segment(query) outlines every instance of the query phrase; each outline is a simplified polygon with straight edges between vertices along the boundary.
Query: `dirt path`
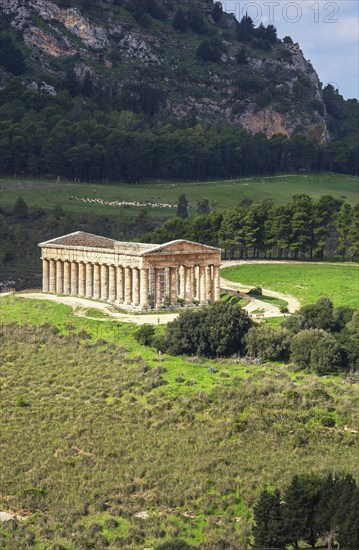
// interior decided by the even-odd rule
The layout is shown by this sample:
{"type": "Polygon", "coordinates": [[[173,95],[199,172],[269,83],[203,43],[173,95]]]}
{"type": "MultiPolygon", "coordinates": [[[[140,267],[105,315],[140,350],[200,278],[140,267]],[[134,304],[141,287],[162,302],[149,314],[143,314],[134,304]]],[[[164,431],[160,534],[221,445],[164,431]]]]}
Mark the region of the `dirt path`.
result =
{"type": "Polygon", "coordinates": [[[123,322],[133,323],[139,325],[147,323],[150,324],[166,324],[169,322],[174,320],[178,315],[178,313],[144,314],[133,314],[123,313],[115,310],[112,305],[101,302],[97,302],[83,298],[70,296],[59,296],[51,294],[39,293],[16,294],[22,298],[28,298],[33,299],[48,300],[67,305],[72,307],[75,315],[98,321],[105,321],[113,319],[123,322]],[[86,315],[86,309],[95,309],[103,313],[105,318],[99,318],[86,315]]]}
{"type": "MultiPolygon", "coordinates": [[[[222,262],[222,268],[235,266],[255,264],[291,264],[296,265],[300,262],[260,260],[252,260],[248,261],[244,260],[230,260],[222,262]]],[[[293,313],[299,309],[301,305],[298,299],[290,295],[285,294],[273,291],[263,288],[264,294],[285,300],[288,304],[288,312],[293,313]]],[[[248,312],[261,308],[266,310],[265,316],[282,316],[278,308],[270,304],[256,300],[251,300],[250,304],[245,308],[248,312]],[[256,302],[256,307],[254,307],[254,302],[256,302]]],[[[233,290],[239,290],[246,291],[254,287],[240,283],[236,283],[221,277],[221,288],[233,290]]]]}

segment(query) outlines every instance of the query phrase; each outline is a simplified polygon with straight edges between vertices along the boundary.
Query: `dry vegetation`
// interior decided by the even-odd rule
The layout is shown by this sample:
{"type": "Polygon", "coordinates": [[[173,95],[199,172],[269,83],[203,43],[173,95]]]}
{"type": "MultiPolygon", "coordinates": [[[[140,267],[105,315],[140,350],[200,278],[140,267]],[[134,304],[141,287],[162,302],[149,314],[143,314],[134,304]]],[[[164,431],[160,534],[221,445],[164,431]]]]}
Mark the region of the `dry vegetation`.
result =
{"type": "Polygon", "coordinates": [[[0,448],[2,469],[0,510],[19,512],[30,517],[25,521],[9,521],[0,528],[0,547],[19,550],[32,547],[37,549],[118,548],[154,548],[164,541],[179,538],[201,549],[218,549],[221,540],[227,542],[229,548],[247,548],[250,539],[252,508],[264,486],[285,487],[294,473],[338,471],[350,472],[358,478],[358,440],[354,430],[359,428],[359,415],[356,407],[357,387],[343,383],[343,377],[320,378],[279,365],[249,365],[213,362],[218,372],[210,375],[207,362],[165,356],[159,361],[155,353],[135,342],[133,326],[120,327],[115,342],[110,329],[102,340],[94,337],[97,322],[73,318],[68,308],[58,305],[33,304],[23,299],[5,298],[5,320],[12,316],[18,324],[4,325],[2,332],[2,419],[0,448]],[[37,308],[37,318],[41,323],[41,312],[52,324],[35,327],[23,325],[23,319],[32,307],[37,308]]]}

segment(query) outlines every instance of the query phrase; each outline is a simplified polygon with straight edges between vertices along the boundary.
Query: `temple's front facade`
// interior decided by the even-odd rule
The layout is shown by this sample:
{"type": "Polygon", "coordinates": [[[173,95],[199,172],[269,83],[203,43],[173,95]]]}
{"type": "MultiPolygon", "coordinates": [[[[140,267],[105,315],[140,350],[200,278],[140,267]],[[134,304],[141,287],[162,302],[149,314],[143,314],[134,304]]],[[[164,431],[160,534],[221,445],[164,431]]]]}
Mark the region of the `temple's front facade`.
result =
{"type": "Polygon", "coordinates": [[[112,303],[127,309],[144,310],[151,308],[159,309],[168,306],[199,304],[206,304],[220,299],[220,277],[221,249],[184,240],[177,240],[160,245],[139,243],[123,242],[79,231],[38,244],[42,251],[43,274],[42,287],[44,292],[83,297],[112,303]]]}

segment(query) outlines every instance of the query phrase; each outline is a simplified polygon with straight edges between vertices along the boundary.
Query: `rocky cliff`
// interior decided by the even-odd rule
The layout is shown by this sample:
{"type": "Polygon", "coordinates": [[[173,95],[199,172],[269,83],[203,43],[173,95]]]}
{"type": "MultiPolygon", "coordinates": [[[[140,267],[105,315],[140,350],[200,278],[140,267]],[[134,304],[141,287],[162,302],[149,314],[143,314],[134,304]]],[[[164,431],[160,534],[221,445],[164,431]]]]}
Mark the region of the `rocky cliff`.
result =
{"type": "MultiPolygon", "coordinates": [[[[284,41],[275,38],[269,42],[260,38],[241,37],[234,17],[224,13],[210,1],[190,4],[185,0],[176,2],[155,0],[132,2],[128,0],[90,1],[0,0],[0,9],[3,15],[1,30],[3,36],[11,37],[14,46],[22,51],[26,65],[21,77],[30,87],[54,94],[67,87],[70,79],[75,79],[80,87],[89,82],[98,95],[102,92],[127,100],[127,109],[137,105],[141,94],[145,96],[144,101],[151,104],[151,96],[156,95],[154,107],[148,109],[149,115],[170,121],[180,118],[193,118],[204,123],[227,122],[240,125],[252,132],[263,132],[269,137],[280,132],[289,136],[297,133],[312,134],[322,141],[328,139],[320,83],[313,66],[304,58],[299,46],[288,39],[284,41]],[[181,29],[174,21],[179,11],[184,15],[184,22],[181,29]],[[201,13],[201,21],[193,19],[201,13]]],[[[13,75],[3,64],[0,78],[3,83],[13,75]]]]}

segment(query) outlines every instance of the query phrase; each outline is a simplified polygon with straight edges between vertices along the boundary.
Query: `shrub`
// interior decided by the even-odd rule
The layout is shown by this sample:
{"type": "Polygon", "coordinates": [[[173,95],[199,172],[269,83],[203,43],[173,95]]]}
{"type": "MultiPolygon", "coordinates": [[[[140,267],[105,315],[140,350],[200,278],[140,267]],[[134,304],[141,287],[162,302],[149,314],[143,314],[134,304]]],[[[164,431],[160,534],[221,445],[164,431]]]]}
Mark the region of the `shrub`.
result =
{"type": "Polygon", "coordinates": [[[183,354],[209,356],[207,357],[226,356],[239,353],[241,354],[245,352],[244,338],[252,323],[247,314],[239,305],[231,303],[215,302],[206,307],[195,310],[187,310],[180,313],[177,319],[167,325],[166,333],[167,351],[175,355],[183,354]]]}
{"type": "Polygon", "coordinates": [[[190,546],[184,541],[180,539],[174,539],[174,540],[163,543],[158,546],[156,546],[156,550],[192,550],[193,548],[194,547],[190,546]]]}
{"type": "Polygon", "coordinates": [[[291,353],[290,356],[291,361],[302,368],[309,368],[320,374],[324,374],[334,372],[341,364],[341,360],[340,347],[335,338],[331,335],[321,329],[304,330],[293,336],[290,348],[291,353]]]}
{"type": "Polygon", "coordinates": [[[173,21],[173,28],[176,30],[183,32],[185,31],[188,25],[188,22],[185,14],[181,8],[179,8],[175,13],[173,21]]]}
{"type": "Polygon", "coordinates": [[[305,317],[307,320],[310,328],[329,330],[333,327],[333,304],[328,298],[322,297],[314,304],[302,307],[299,311],[299,314],[305,317]]]}
{"type": "Polygon", "coordinates": [[[258,327],[253,327],[247,332],[246,339],[247,353],[253,357],[259,357],[266,361],[285,360],[289,358],[290,338],[290,334],[288,330],[281,327],[275,328],[267,325],[263,325],[258,327]]]}
{"type": "Polygon", "coordinates": [[[143,325],[139,327],[136,331],[134,335],[136,341],[143,345],[149,346],[152,345],[153,339],[155,332],[154,328],[152,325],[148,324],[143,324],[143,325]]]}
{"type": "Polygon", "coordinates": [[[294,334],[295,334],[301,331],[309,328],[309,324],[307,320],[303,315],[297,314],[293,314],[285,319],[281,324],[282,327],[287,329],[294,334]]]}
{"type": "Polygon", "coordinates": [[[220,61],[223,49],[223,45],[219,40],[214,38],[210,40],[205,40],[201,42],[196,51],[196,56],[200,59],[207,62],[208,61],[216,62],[220,61]]]}
{"type": "Polygon", "coordinates": [[[248,293],[250,295],[261,295],[263,294],[262,289],[261,287],[255,287],[251,289],[250,290],[248,293]]]}

